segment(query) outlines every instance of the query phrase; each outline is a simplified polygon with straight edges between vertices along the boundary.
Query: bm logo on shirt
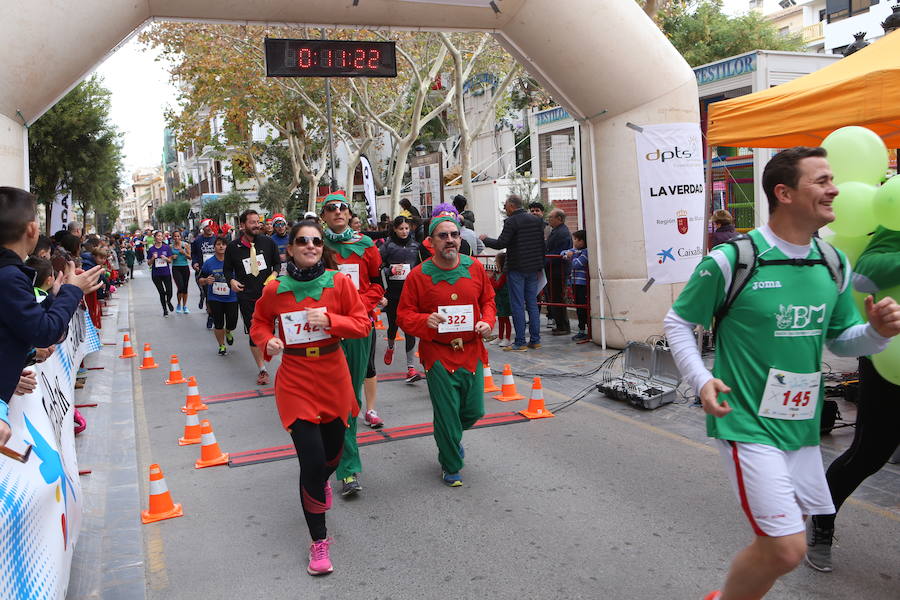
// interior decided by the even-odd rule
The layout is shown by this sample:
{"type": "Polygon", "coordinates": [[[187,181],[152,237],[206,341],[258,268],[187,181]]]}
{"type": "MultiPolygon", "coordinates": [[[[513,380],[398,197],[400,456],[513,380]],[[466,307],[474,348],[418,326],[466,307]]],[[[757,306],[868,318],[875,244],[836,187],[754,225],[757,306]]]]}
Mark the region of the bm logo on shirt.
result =
{"type": "Polygon", "coordinates": [[[824,322],[826,311],[826,304],[815,306],[779,305],[779,312],[775,313],[776,323],[778,330],[773,333],[777,337],[792,337],[815,336],[822,334],[821,328],[807,329],[811,324],[820,325],[824,322]]]}

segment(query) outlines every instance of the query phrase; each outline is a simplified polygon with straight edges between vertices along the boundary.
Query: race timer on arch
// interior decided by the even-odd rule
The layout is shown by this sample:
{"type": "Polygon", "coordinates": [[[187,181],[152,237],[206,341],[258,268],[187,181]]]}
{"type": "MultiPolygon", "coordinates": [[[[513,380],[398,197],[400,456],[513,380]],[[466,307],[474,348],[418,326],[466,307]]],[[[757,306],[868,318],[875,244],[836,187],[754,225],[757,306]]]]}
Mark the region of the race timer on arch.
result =
{"type": "Polygon", "coordinates": [[[395,47],[395,42],[284,39],[266,38],[265,43],[266,69],[267,76],[283,77],[395,77],[397,73],[395,47]]]}

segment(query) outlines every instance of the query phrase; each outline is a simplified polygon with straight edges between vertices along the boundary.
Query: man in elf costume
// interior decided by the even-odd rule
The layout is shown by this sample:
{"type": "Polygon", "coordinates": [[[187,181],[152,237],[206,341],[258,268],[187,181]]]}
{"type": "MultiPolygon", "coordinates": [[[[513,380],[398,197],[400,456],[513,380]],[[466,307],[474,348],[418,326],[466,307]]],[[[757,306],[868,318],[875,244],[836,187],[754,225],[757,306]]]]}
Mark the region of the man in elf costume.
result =
{"type": "MultiPolygon", "coordinates": [[[[339,271],[348,276],[357,288],[370,317],[374,320],[374,309],[385,304],[384,289],[381,283],[381,256],[370,237],[353,231],[349,226],[350,216],[350,205],[344,193],[340,191],[327,195],[323,203],[322,216],[325,223],[325,246],[332,252],[339,271]]],[[[374,362],[374,328],[367,337],[356,339],[345,339],[342,343],[347,360],[357,403],[362,406],[362,387],[364,382],[375,381],[374,362]]],[[[362,490],[358,477],[362,470],[361,460],[356,438],[356,418],[350,418],[345,436],[344,450],[335,475],[342,481],[342,497],[353,496],[362,490]]],[[[367,423],[375,415],[373,406],[366,413],[367,423]]]]}
{"type": "Polygon", "coordinates": [[[414,268],[408,276],[398,305],[397,317],[401,328],[410,334],[420,338],[420,356],[424,366],[433,409],[434,433],[444,483],[451,487],[461,487],[464,452],[461,442],[463,431],[472,427],[484,414],[483,393],[483,360],[486,353],[482,340],[493,328],[496,312],[493,288],[481,262],[460,253],[461,235],[459,223],[451,216],[438,216],[430,222],[429,235],[434,252],[432,257],[414,268]]]}

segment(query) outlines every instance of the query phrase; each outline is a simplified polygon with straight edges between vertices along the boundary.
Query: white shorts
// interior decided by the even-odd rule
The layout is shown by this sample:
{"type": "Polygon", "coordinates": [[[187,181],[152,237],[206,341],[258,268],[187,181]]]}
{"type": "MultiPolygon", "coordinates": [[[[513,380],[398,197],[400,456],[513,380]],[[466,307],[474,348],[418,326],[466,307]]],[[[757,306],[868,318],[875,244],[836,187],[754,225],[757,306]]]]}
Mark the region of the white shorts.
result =
{"type": "Polygon", "coordinates": [[[835,512],[825,474],[819,446],[810,446],[791,451],[786,451],[764,444],[717,440],[719,449],[738,500],[756,535],[776,537],[805,532],[804,515],[831,514],[835,512]]]}

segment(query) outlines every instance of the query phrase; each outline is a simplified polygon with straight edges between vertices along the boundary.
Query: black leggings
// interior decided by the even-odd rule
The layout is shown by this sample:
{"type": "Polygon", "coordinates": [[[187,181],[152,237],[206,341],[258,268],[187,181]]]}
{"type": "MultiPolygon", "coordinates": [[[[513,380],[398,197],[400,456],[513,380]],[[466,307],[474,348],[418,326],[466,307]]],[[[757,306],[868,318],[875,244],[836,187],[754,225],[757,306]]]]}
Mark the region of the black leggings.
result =
{"type": "Polygon", "coordinates": [[[326,423],[316,424],[301,420],[295,420],[289,429],[300,464],[300,488],[301,504],[311,537],[313,541],[326,539],[327,535],[325,520],[325,486],[329,478],[335,471],[340,460],[342,452],[346,427],[340,418],[326,423]]]}
{"type": "MultiPolygon", "coordinates": [[[[388,318],[388,326],[387,335],[389,347],[393,348],[398,329],[397,314],[397,307],[399,303],[399,298],[389,297],[386,305],[384,311],[388,318]]],[[[416,339],[413,335],[406,334],[405,339],[405,348],[406,352],[410,352],[415,347],[416,339]]]]}
{"type": "MultiPolygon", "coordinates": [[[[859,359],[860,389],[854,438],[850,447],[829,466],[826,475],[835,508],[838,512],[842,504],[864,480],[882,468],[900,443],[900,387],[884,379],[876,370],[870,359],[863,357],[859,359]]],[[[833,526],[835,514],[814,517],[817,526],[829,528],[833,526]]]]}
{"type": "Polygon", "coordinates": [[[172,278],[174,279],[177,293],[186,295],[188,292],[188,285],[190,277],[190,266],[172,266],[172,278]]]}
{"type": "Polygon", "coordinates": [[[173,294],[172,287],[172,281],[170,275],[160,276],[156,276],[152,276],[152,280],[158,291],[161,304],[163,308],[164,312],[168,312],[173,294]]]}

